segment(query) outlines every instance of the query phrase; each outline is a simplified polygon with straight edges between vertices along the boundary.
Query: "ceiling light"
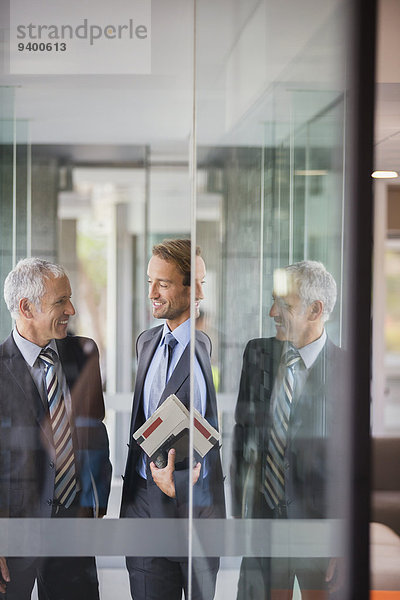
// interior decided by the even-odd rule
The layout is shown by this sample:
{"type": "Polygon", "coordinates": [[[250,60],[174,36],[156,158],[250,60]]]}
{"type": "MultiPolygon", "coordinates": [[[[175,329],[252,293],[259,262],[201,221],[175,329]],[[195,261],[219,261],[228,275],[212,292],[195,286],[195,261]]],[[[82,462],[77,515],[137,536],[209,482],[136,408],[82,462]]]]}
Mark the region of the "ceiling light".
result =
{"type": "Polygon", "coordinates": [[[373,178],[383,179],[396,178],[400,175],[395,171],[375,171],[371,174],[373,178]]]}

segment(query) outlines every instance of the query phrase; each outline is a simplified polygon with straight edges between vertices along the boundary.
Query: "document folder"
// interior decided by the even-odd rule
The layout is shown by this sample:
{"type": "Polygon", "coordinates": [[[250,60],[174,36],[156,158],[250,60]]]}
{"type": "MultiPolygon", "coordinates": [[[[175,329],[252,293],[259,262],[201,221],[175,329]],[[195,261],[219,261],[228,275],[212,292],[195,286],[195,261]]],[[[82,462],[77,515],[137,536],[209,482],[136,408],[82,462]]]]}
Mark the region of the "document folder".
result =
{"type": "MultiPolygon", "coordinates": [[[[144,424],[132,436],[159,469],[166,466],[168,451],[172,448],[176,450],[175,461],[176,467],[187,462],[189,451],[189,428],[190,418],[189,411],[177,397],[172,393],[144,424]]],[[[211,448],[219,443],[221,437],[218,431],[210,425],[206,419],[200,414],[198,410],[194,409],[194,438],[193,442],[195,462],[204,457],[211,448]]]]}

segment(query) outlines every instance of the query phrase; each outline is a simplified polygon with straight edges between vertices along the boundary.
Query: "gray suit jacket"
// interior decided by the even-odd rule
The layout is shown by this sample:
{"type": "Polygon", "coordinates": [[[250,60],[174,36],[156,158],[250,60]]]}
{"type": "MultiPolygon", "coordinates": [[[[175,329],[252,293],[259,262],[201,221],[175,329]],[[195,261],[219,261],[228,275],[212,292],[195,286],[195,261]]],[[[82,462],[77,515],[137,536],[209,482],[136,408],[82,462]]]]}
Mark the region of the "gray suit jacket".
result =
{"type": "MultiPolygon", "coordinates": [[[[0,517],[47,517],[51,516],[55,474],[55,454],[48,410],[44,405],[24,359],[11,334],[0,346],[0,517]]],[[[110,489],[111,469],[107,432],[103,423],[104,405],[97,348],[92,339],[71,336],[56,342],[63,369],[71,395],[72,429],[77,472],[81,487],[80,501],[83,508],[105,514],[110,489]]]]}
{"type": "MultiPolygon", "coordinates": [[[[136,342],[138,365],[133,402],[128,456],[124,479],[122,499],[121,516],[126,516],[127,508],[134,498],[137,463],[141,455],[141,450],[133,438],[133,433],[144,423],[143,404],[143,389],[147,371],[162,335],[163,324],[141,334],[136,342]]],[[[223,480],[219,448],[214,448],[207,454],[207,464],[208,474],[204,479],[201,475],[193,489],[194,503],[194,517],[225,517],[225,509],[223,480]]],[[[183,468],[174,472],[176,498],[172,499],[160,491],[154,482],[148,468],[148,495],[151,517],[186,517],[188,513],[188,494],[189,490],[188,469],[183,468]]],[[[213,427],[218,428],[217,404],[210,363],[211,343],[207,335],[196,330],[196,345],[195,352],[205,379],[207,391],[207,400],[205,417],[213,427]]],[[[189,345],[188,345],[173,372],[162,395],[160,404],[171,394],[175,394],[188,409],[190,401],[190,375],[189,345]]]]}

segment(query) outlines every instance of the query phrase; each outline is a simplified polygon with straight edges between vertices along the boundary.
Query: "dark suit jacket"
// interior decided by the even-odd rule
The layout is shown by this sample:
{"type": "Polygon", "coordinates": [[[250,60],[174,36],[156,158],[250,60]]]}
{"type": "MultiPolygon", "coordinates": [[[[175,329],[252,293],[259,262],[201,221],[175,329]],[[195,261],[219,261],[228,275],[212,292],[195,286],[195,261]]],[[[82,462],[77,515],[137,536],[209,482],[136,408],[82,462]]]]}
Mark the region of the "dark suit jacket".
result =
{"type": "MultiPolygon", "coordinates": [[[[332,493],[332,483],[338,483],[335,467],[336,461],[332,460],[332,432],[339,414],[338,409],[343,396],[341,385],[343,378],[343,363],[344,353],[328,339],[324,347],[311,368],[305,385],[298,399],[294,399],[291,412],[285,456],[285,498],[287,518],[322,518],[336,515],[339,510],[332,493]]],[[[231,468],[233,511],[234,516],[259,518],[271,516],[262,492],[270,427],[271,397],[278,368],[280,363],[283,343],[274,338],[264,339],[250,340],[245,350],[238,398],[235,415],[236,422],[233,441],[233,458],[231,468]]]]}
{"type": "MultiPolygon", "coordinates": [[[[10,335],[0,346],[0,517],[51,517],[55,475],[55,454],[48,410],[44,405],[24,359],[10,335]]],[[[107,432],[103,423],[104,406],[97,347],[92,339],[77,337],[68,337],[56,341],[62,366],[71,395],[72,421],[72,431],[77,471],[82,490],[79,497],[81,505],[87,508],[92,507],[101,514],[105,513],[110,489],[111,473],[107,432]]]]}
{"type": "MultiPolygon", "coordinates": [[[[123,485],[121,516],[126,516],[126,511],[135,494],[136,467],[141,454],[140,448],[131,435],[142,425],[144,420],[142,395],[146,374],[162,335],[163,325],[142,332],[137,341],[137,350],[138,366],[134,393],[130,434],[129,450],[123,485]]],[[[194,517],[225,517],[225,509],[223,480],[219,448],[214,448],[206,455],[208,474],[204,479],[201,474],[193,490],[194,517]]],[[[150,469],[147,470],[148,480],[148,498],[152,517],[186,517],[188,513],[188,496],[189,488],[187,467],[180,470],[176,469],[174,475],[176,498],[172,499],[159,490],[152,479],[150,469]]],[[[195,353],[201,367],[206,382],[207,398],[205,417],[213,427],[218,428],[217,404],[210,363],[211,343],[207,335],[196,330],[196,346],[195,353]]],[[[189,345],[188,345],[172,374],[162,395],[160,404],[171,394],[175,394],[188,409],[190,401],[190,384],[189,345]]]]}

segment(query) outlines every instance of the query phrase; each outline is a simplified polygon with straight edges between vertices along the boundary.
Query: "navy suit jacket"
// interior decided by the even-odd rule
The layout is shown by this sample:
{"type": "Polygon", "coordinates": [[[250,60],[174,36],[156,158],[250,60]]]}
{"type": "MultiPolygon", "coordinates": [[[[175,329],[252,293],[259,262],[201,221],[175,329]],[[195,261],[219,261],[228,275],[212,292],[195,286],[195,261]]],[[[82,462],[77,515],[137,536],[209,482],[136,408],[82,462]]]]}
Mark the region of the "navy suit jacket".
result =
{"type": "MultiPolygon", "coordinates": [[[[312,366],[301,394],[292,404],[285,455],[285,506],[287,518],[323,518],[336,515],[340,512],[336,495],[340,478],[339,465],[345,464],[345,459],[340,456],[341,449],[333,446],[341,416],[340,408],[343,402],[344,352],[328,340],[312,366]]],[[[283,343],[275,338],[262,338],[249,341],[244,352],[242,371],[235,416],[231,472],[233,515],[237,516],[260,518],[272,516],[263,495],[263,484],[270,426],[272,391],[281,359],[283,343]]]]}
{"type": "MultiPolygon", "coordinates": [[[[29,371],[28,367],[11,334],[0,346],[0,517],[51,517],[55,475],[55,455],[52,432],[48,409],[44,404],[29,371]]],[[[104,514],[107,507],[111,478],[108,437],[103,421],[105,409],[100,375],[98,349],[93,340],[86,338],[70,336],[56,342],[60,359],[70,392],[72,417],[71,430],[73,439],[77,473],[81,487],[80,504],[90,513],[92,508],[94,514],[104,514]]]]}
{"type": "MultiPolygon", "coordinates": [[[[144,423],[143,402],[143,389],[147,371],[162,336],[163,324],[142,333],[138,338],[136,347],[137,351],[138,366],[133,400],[128,457],[124,478],[122,499],[121,516],[126,516],[127,508],[135,496],[136,471],[141,452],[140,448],[133,438],[133,433],[144,423]]],[[[221,518],[225,516],[225,504],[222,471],[219,448],[215,446],[207,455],[207,477],[200,476],[193,489],[194,517],[210,517],[221,518]]],[[[169,517],[187,517],[189,488],[188,469],[174,470],[176,498],[170,498],[159,489],[154,482],[148,468],[148,497],[151,516],[160,518],[169,517]]],[[[196,345],[195,352],[205,379],[207,391],[207,397],[205,417],[212,426],[218,429],[218,421],[216,397],[213,381],[210,361],[211,343],[207,335],[196,330],[196,345]]],[[[175,394],[188,409],[190,402],[190,346],[189,343],[173,372],[160,399],[160,404],[171,394],[175,394]]]]}

